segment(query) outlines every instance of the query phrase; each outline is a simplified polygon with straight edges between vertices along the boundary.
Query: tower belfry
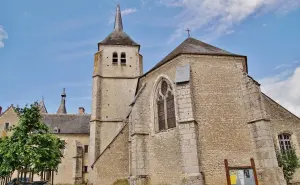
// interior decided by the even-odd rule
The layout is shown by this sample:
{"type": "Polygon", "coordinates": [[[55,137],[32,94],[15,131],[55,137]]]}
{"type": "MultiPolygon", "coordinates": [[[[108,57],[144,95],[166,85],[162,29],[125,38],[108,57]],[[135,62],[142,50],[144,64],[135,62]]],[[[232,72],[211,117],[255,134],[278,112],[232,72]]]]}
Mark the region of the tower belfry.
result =
{"type": "Polygon", "coordinates": [[[130,104],[134,97],[138,79],[143,73],[142,57],[139,52],[140,50],[140,45],[138,44],[124,32],[120,5],[118,4],[116,8],[114,27],[111,33],[102,41],[98,43],[98,51],[94,56],[93,90],[92,101],[92,111],[90,125],[90,144],[89,161],[92,167],[99,156],[109,143],[117,134],[124,123],[123,121],[126,117],[130,109],[130,104]]]}

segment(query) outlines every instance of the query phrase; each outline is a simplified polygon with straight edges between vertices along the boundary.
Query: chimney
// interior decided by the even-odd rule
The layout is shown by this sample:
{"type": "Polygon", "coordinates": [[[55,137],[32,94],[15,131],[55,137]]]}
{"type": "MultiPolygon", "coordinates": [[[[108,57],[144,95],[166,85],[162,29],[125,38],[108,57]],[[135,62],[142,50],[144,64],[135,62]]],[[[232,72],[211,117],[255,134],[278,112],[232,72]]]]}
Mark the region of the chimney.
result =
{"type": "Polygon", "coordinates": [[[79,107],[78,112],[80,115],[84,115],[85,114],[85,110],[84,107],[79,107]]]}
{"type": "Polygon", "coordinates": [[[0,105],[0,116],[2,113],[2,107],[0,105]]]}

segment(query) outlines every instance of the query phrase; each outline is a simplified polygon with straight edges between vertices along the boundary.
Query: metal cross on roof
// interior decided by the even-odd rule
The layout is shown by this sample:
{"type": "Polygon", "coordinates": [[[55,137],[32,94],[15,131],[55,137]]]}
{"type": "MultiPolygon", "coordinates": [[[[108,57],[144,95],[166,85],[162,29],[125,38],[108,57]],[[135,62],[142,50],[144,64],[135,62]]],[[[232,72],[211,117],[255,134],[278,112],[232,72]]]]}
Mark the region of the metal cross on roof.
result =
{"type": "Polygon", "coordinates": [[[188,33],[188,37],[190,37],[190,29],[188,27],[185,31],[189,32],[188,33]]]}

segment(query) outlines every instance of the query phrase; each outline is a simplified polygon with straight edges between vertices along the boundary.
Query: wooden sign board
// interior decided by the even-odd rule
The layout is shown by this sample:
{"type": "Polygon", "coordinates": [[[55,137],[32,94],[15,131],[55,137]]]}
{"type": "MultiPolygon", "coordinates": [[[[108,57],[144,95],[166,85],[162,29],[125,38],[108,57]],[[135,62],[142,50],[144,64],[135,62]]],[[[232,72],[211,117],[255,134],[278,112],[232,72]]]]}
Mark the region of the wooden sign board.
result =
{"type": "Polygon", "coordinates": [[[228,162],[226,158],[224,161],[227,179],[227,184],[230,185],[258,185],[258,181],[255,166],[254,161],[253,159],[249,160],[251,161],[251,166],[244,166],[230,167],[228,164],[228,162]]]}

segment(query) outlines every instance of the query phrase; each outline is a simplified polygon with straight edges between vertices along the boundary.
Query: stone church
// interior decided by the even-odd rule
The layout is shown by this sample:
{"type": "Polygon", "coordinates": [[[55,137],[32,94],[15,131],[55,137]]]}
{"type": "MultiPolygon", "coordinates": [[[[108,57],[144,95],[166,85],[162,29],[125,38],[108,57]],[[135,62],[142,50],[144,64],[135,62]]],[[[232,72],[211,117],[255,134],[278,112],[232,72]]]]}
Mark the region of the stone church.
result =
{"type": "MultiPolygon", "coordinates": [[[[120,8],[118,4],[115,20],[114,30],[102,41],[98,43],[98,50],[94,56],[93,86],[92,95],[92,109],[90,125],[89,180],[93,185],[110,185],[127,180],[133,185],[224,185],[228,184],[259,185],[286,185],[282,170],[278,165],[276,154],[277,149],[283,152],[294,146],[298,155],[300,155],[299,145],[300,137],[300,119],[274,101],[260,90],[260,84],[248,75],[248,61],[246,56],[231,53],[190,37],[184,41],[150,70],[144,74],[143,69],[143,58],[140,52],[140,45],[124,32],[120,8]]],[[[300,183],[300,173],[299,169],[294,176],[293,183],[300,183]]]]}

